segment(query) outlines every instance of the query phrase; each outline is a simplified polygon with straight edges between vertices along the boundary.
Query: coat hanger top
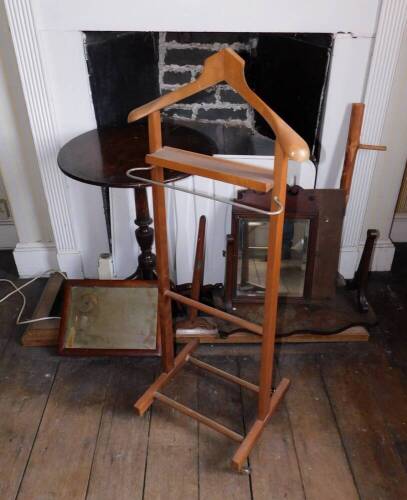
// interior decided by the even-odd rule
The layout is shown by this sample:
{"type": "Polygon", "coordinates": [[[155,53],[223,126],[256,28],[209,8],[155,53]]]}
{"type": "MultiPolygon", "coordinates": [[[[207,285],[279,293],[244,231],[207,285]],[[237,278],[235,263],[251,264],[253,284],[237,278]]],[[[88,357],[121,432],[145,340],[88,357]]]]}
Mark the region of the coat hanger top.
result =
{"type": "Polygon", "coordinates": [[[131,111],[128,117],[128,123],[133,122],[206,89],[221,82],[225,81],[259,113],[267,122],[273,131],[285,155],[290,159],[300,162],[309,160],[309,149],[305,141],[253,92],[248,85],[244,73],[245,62],[232,48],[225,48],[205,60],[202,72],[196,80],[137,108],[131,111]]]}

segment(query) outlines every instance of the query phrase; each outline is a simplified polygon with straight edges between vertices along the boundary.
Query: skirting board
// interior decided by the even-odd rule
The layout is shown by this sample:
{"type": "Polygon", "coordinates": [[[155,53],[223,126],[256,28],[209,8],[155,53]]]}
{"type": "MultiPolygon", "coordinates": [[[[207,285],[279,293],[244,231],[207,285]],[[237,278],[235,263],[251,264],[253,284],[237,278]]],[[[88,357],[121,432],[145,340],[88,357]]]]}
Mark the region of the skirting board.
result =
{"type": "Polygon", "coordinates": [[[54,243],[41,243],[31,242],[29,243],[18,243],[14,249],[13,254],[19,275],[22,278],[28,278],[51,269],[58,269],[57,253],[54,243]]]}
{"type": "MultiPolygon", "coordinates": [[[[371,271],[390,271],[394,257],[395,249],[394,245],[389,238],[378,239],[374,249],[371,271]]],[[[352,247],[342,247],[340,252],[339,273],[346,279],[352,279],[357,268],[364,246],[364,242],[358,246],[352,247]]]]}
{"type": "Polygon", "coordinates": [[[390,235],[392,241],[398,243],[407,242],[407,213],[396,213],[394,218],[392,227],[390,235]]]}
{"type": "Polygon", "coordinates": [[[13,254],[20,278],[29,278],[49,270],[60,270],[66,273],[69,278],[83,278],[81,253],[74,251],[58,253],[54,243],[31,242],[29,243],[18,243],[14,249],[13,254]]]}

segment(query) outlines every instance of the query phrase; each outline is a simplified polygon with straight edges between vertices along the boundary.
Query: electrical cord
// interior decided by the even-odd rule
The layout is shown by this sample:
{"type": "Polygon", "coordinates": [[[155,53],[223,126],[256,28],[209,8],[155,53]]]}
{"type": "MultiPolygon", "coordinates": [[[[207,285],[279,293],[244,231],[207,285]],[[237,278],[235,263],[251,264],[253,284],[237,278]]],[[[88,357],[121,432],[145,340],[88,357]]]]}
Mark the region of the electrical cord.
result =
{"type": "Polygon", "coordinates": [[[35,276],[27,282],[19,287],[12,281],[4,278],[0,278],[0,282],[5,282],[11,285],[15,289],[11,292],[10,292],[0,299],[0,304],[8,299],[8,298],[17,293],[22,297],[23,301],[16,321],[16,325],[21,325],[33,323],[47,320],[52,319],[60,319],[60,316],[53,316],[45,317],[34,319],[21,321],[21,317],[25,309],[26,305],[26,298],[24,294],[21,290],[28,286],[38,279],[50,273],[57,273],[61,275],[66,280],[66,276],[58,270],[50,269],[39,274],[35,276]]]}

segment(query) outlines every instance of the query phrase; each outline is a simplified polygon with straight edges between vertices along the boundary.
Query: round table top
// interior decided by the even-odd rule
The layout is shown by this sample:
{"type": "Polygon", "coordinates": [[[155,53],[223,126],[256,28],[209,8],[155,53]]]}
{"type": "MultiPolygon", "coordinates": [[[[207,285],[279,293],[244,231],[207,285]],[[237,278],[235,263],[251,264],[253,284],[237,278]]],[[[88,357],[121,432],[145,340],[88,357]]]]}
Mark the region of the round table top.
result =
{"type": "MultiPolygon", "coordinates": [[[[129,188],[147,185],[150,178],[150,171],[138,171],[134,174],[146,179],[145,183],[126,177],[126,171],[131,168],[146,166],[144,159],[148,151],[148,144],[147,123],[139,122],[121,127],[91,130],[74,138],[63,146],[58,155],[58,164],[61,170],[68,176],[76,180],[89,184],[107,187],[129,188]]],[[[203,134],[184,125],[180,125],[172,121],[164,121],[162,126],[163,144],[204,154],[212,154],[217,152],[215,144],[212,140],[203,134]]],[[[169,182],[183,178],[188,175],[165,169],[165,182],[169,182]]]]}

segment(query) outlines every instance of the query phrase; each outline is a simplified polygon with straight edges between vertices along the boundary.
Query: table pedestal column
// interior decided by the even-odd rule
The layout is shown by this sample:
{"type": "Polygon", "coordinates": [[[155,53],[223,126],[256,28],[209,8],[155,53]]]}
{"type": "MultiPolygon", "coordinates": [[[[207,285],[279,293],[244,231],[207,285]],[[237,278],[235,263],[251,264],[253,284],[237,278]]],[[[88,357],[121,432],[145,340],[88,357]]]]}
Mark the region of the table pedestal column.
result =
{"type": "Polygon", "coordinates": [[[138,187],[134,189],[135,193],[136,216],[135,223],[138,226],[135,232],[136,239],[140,247],[141,252],[138,258],[138,266],[136,271],[126,279],[155,280],[158,278],[157,277],[155,269],[156,265],[156,257],[152,250],[152,246],[154,239],[154,230],[150,225],[153,221],[150,215],[147,196],[147,192],[145,187],[138,187]]]}

